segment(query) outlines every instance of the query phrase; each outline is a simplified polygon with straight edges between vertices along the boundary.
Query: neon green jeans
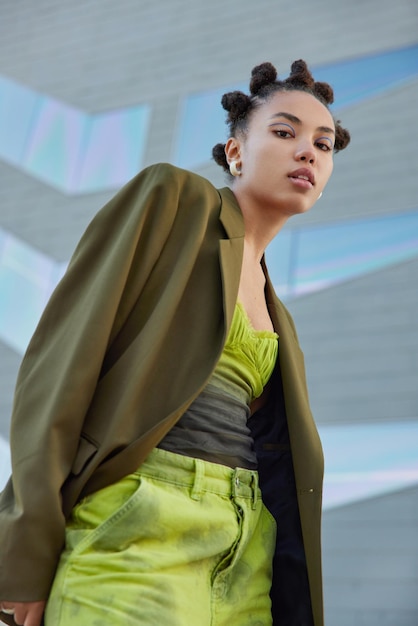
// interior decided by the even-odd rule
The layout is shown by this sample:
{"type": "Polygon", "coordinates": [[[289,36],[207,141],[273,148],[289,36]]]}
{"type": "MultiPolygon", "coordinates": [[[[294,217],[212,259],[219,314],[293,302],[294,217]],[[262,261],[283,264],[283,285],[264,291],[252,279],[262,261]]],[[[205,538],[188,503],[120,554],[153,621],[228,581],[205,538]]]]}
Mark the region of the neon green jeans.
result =
{"type": "Polygon", "coordinates": [[[224,466],[156,449],[151,454],[138,471],[84,499],[75,508],[67,527],[66,542],[46,611],[45,626],[160,626],[268,626],[272,624],[270,599],[269,595],[276,530],[275,521],[261,501],[256,472],[239,468],[234,470],[224,466]]]}

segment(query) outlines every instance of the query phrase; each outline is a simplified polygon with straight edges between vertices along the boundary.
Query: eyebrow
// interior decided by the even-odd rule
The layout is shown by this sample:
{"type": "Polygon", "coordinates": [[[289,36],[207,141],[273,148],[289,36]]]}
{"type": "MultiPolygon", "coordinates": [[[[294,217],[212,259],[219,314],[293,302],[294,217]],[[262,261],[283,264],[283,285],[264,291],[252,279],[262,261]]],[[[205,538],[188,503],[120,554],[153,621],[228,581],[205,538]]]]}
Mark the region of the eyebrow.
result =
{"type": "MultiPolygon", "coordinates": [[[[269,119],[274,119],[278,117],[283,117],[288,120],[294,123],[299,125],[303,122],[296,116],[292,114],[285,112],[279,112],[275,114],[269,119]]],[[[325,126],[320,126],[316,129],[322,132],[335,134],[335,130],[329,127],[325,126]]]]}

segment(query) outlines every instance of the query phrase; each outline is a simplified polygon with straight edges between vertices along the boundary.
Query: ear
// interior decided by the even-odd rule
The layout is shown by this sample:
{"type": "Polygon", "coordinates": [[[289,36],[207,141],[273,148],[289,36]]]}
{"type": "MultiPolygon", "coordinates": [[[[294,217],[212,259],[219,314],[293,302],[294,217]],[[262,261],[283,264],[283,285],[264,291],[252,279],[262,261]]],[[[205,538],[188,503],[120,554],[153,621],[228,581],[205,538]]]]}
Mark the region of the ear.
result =
{"type": "Polygon", "coordinates": [[[229,164],[234,161],[241,161],[241,145],[239,139],[234,137],[230,137],[227,141],[225,145],[225,152],[227,160],[229,164]]]}

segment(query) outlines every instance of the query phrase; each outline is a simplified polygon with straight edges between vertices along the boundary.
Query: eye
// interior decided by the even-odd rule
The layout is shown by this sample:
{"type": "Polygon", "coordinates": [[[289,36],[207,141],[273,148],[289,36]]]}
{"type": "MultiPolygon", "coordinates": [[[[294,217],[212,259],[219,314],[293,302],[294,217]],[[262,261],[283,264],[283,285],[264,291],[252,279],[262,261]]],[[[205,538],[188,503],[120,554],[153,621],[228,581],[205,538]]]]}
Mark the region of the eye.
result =
{"type": "Polygon", "coordinates": [[[273,131],[275,135],[283,139],[294,138],[296,134],[294,129],[291,125],[284,122],[278,122],[271,125],[273,131]]]}
{"type": "Polygon", "coordinates": [[[275,130],[275,134],[280,137],[283,138],[288,138],[293,136],[291,132],[283,129],[277,129],[279,130],[275,130]]]}
{"type": "Polygon", "coordinates": [[[317,142],[316,145],[318,147],[323,151],[326,152],[330,151],[332,149],[331,146],[325,143],[321,142],[317,142]]]}
{"type": "Polygon", "coordinates": [[[321,138],[315,142],[315,145],[321,150],[325,152],[329,152],[333,150],[333,144],[331,140],[332,139],[325,138],[321,138]]]}

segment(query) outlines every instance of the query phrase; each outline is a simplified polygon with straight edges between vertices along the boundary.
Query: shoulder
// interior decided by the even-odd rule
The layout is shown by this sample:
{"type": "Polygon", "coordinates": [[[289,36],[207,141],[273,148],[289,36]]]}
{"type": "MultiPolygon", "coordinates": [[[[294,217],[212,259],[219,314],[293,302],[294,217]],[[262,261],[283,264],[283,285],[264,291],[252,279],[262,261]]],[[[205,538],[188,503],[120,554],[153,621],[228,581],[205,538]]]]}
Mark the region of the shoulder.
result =
{"type": "Polygon", "coordinates": [[[180,168],[169,163],[161,162],[149,166],[143,169],[131,182],[142,182],[147,181],[156,185],[170,185],[174,187],[185,188],[193,187],[207,193],[218,193],[217,190],[209,180],[200,175],[188,170],[180,168]]]}
{"type": "Polygon", "coordinates": [[[192,207],[200,207],[205,214],[204,206],[208,209],[219,206],[220,200],[219,192],[210,181],[199,175],[190,171],[182,169],[168,163],[158,163],[146,167],[122,187],[96,215],[92,222],[96,227],[103,222],[122,225],[128,222],[133,223],[156,222],[160,230],[174,220],[179,211],[188,210],[192,207]]]}
{"type": "Polygon", "coordinates": [[[135,209],[155,216],[163,214],[174,219],[182,215],[189,220],[208,219],[212,216],[219,216],[220,208],[223,202],[223,198],[220,191],[207,179],[200,175],[191,171],[177,167],[168,163],[157,163],[142,170],[128,185],[126,189],[122,190],[122,194],[132,199],[135,209]]]}

